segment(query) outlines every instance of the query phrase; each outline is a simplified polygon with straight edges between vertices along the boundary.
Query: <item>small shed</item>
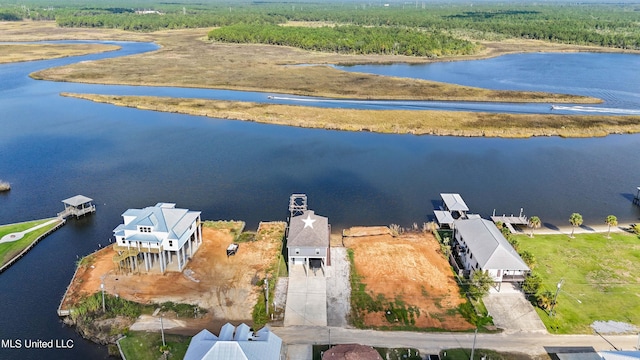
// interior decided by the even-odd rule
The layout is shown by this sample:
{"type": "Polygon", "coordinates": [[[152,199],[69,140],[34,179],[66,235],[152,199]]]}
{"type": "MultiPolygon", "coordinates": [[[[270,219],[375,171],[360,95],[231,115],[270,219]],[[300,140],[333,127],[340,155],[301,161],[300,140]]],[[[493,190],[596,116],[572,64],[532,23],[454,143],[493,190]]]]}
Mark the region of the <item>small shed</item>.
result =
{"type": "Polygon", "coordinates": [[[92,203],[93,199],[87,197],[83,195],[77,195],[61,201],[65,205],[65,210],[57,214],[58,217],[65,218],[71,215],[78,217],[95,212],[96,208],[92,203]]]}

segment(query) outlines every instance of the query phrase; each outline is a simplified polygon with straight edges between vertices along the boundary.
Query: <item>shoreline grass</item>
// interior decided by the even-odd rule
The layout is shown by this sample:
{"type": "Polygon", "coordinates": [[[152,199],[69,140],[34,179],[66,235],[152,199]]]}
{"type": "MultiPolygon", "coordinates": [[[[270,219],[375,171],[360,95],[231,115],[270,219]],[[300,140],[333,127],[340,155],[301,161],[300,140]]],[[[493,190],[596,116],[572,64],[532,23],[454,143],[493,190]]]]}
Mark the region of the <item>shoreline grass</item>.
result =
{"type": "Polygon", "coordinates": [[[450,136],[525,138],[537,136],[584,137],[599,137],[615,134],[640,133],[640,116],[589,116],[546,114],[493,114],[489,113],[437,111],[328,109],[300,106],[198,99],[187,99],[141,96],[124,96],[62,93],[61,95],[103,103],[146,110],[169,112],[224,119],[250,121],[269,124],[347,131],[366,131],[382,133],[450,136]]]}
{"type": "Polygon", "coordinates": [[[592,333],[590,326],[594,321],[618,321],[636,325],[640,323],[640,278],[635,271],[636,265],[640,257],[640,242],[637,235],[619,232],[611,234],[611,239],[607,239],[607,233],[576,234],[573,239],[566,235],[552,235],[536,234],[534,238],[518,234],[519,249],[528,251],[534,254],[537,263],[536,272],[542,279],[541,292],[547,290],[555,293],[559,280],[564,279],[554,311],[555,316],[551,317],[543,309],[535,308],[550,333],[566,334],[573,333],[592,333]]]}
{"type": "Polygon", "coordinates": [[[119,50],[122,47],[114,45],[92,44],[0,44],[0,64],[50,59],[99,53],[119,50]]]}

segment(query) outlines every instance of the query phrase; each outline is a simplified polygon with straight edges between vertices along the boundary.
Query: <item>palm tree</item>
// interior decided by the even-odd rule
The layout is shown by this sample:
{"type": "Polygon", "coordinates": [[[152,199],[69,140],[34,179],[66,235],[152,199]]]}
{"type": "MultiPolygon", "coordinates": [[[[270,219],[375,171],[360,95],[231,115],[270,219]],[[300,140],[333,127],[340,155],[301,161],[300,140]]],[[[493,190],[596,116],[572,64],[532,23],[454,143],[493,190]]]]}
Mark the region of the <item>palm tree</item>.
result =
{"type": "Polygon", "coordinates": [[[617,226],[618,224],[617,217],[613,215],[608,215],[605,220],[605,222],[608,226],[608,233],[607,238],[610,239],[610,231],[612,226],[617,226]]]}
{"type": "Polygon", "coordinates": [[[572,213],[569,220],[572,226],[571,238],[574,238],[574,231],[576,226],[578,226],[582,225],[583,221],[582,215],[578,213],[572,213]]]}
{"type": "Polygon", "coordinates": [[[530,237],[533,237],[534,229],[539,228],[541,225],[541,221],[539,217],[537,216],[532,216],[529,220],[528,226],[532,229],[531,230],[530,237]]]}

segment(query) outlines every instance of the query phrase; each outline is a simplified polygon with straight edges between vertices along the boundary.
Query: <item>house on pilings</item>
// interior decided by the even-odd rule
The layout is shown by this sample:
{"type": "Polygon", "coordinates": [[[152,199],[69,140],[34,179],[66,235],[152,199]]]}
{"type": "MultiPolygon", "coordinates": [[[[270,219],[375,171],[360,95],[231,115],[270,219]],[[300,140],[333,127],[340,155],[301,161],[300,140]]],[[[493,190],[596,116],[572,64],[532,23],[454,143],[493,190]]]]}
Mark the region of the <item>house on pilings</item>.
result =
{"type": "Polygon", "coordinates": [[[118,253],[112,258],[118,269],[133,272],[158,270],[162,273],[166,271],[182,271],[188,261],[198,249],[202,243],[202,233],[200,212],[177,208],[174,203],[159,203],[154,206],[141,209],[130,209],[122,214],[123,223],[113,230],[116,242],[113,249],[118,253]]]}

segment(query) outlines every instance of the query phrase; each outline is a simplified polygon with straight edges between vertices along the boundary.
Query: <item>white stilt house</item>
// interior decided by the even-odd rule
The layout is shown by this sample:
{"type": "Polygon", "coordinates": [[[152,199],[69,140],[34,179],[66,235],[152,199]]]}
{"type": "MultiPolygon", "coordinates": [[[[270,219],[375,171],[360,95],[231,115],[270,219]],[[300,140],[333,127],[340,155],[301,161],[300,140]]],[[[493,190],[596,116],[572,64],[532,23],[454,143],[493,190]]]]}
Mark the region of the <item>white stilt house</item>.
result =
{"type": "Polygon", "coordinates": [[[202,243],[202,236],[200,212],[177,208],[174,203],[159,203],[154,206],[141,209],[130,209],[123,213],[123,223],[113,230],[116,241],[114,248],[117,253],[113,259],[119,268],[127,268],[131,271],[140,271],[143,266],[146,272],[156,268],[161,272],[170,271],[182,271],[188,260],[197,250],[202,243]]]}

